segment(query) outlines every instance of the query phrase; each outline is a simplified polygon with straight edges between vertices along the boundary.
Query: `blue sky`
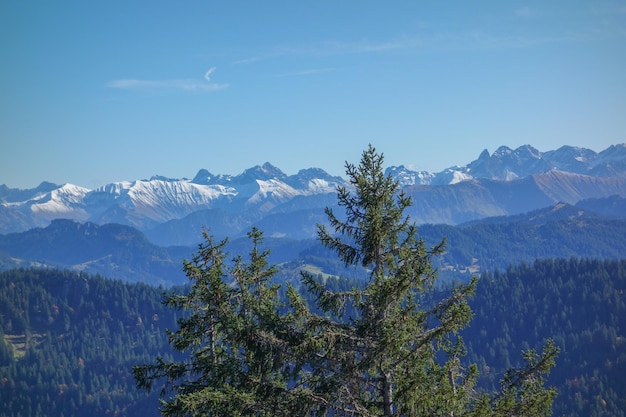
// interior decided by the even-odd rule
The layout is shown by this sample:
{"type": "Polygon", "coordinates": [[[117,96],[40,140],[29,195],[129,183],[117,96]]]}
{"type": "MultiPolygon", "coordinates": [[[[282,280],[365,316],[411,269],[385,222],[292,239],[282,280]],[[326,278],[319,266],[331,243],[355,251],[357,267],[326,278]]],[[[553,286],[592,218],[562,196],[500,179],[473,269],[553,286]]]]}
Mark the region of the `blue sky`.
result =
{"type": "Polygon", "coordinates": [[[385,155],[387,165],[404,165],[420,170],[436,171],[475,160],[484,148],[492,152],[502,144],[514,148],[527,143],[545,152],[567,144],[600,151],[613,144],[626,142],[626,1],[365,1],[183,1],[0,1],[0,184],[28,189],[45,180],[94,188],[109,182],[147,178],[157,174],[176,178],[193,177],[201,167],[215,174],[238,174],[245,169],[268,161],[290,175],[302,168],[320,167],[332,174],[344,175],[344,161],[357,162],[369,142],[385,155]]]}

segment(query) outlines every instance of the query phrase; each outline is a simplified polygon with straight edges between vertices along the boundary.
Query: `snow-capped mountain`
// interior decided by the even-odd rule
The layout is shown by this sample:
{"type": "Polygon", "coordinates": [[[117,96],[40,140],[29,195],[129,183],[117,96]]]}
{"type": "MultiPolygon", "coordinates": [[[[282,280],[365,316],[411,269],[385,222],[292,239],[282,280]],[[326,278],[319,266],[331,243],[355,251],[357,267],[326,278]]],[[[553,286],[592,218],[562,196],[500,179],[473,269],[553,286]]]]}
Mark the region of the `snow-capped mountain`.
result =
{"type": "Polygon", "coordinates": [[[452,184],[472,179],[487,179],[509,181],[527,177],[534,174],[541,174],[551,170],[556,170],[578,174],[605,177],[626,175],[626,144],[614,145],[599,153],[589,149],[569,146],[564,146],[554,151],[542,152],[529,145],[522,146],[514,150],[503,145],[491,154],[484,149],[477,159],[464,166],[454,166],[435,174],[424,172],[410,171],[403,166],[387,168],[387,172],[393,176],[403,185],[441,185],[452,184]]]}
{"type": "MultiPolygon", "coordinates": [[[[99,224],[116,223],[133,226],[147,232],[169,222],[187,221],[186,230],[199,230],[219,213],[228,222],[239,225],[237,231],[265,217],[299,213],[300,218],[317,218],[314,213],[323,213],[323,207],[334,204],[337,186],[349,186],[343,178],[330,175],[318,168],[303,169],[290,177],[269,162],[246,170],[238,175],[215,175],[203,168],[191,179],[173,179],[157,176],[144,180],[114,182],[93,190],[67,184],[60,186],[45,182],[31,190],[12,189],[4,185],[0,186],[0,234],[19,232],[35,227],[46,227],[53,219],[64,218],[82,222],[89,221],[99,224]]],[[[599,153],[588,149],[566,146],[553,151],[541,152],[527,144],[514,150],[503,145],[491,154],[485,149],[476,160],[464,166],[454,166],[437,173],[412,171],[404,166],[389,167],[386,172],[396,179],[414,198],[413,218],[419,222],[455,223],[489,216],[510,214],[517,210],[537,209],[562,200],[572,205],[583,199],[617,195],[626,197],[626,143],[610,147],[599,153]]],[[[173,230],[173,226],[159,230],[173,230]]],[[[281,224],[274,219],[271,224],[281,224]]],[[[281,229],[277,234],[287,233],[281,229]]]]}
{"type": "Polygon", "coordinates": [[[42,183],[39,188],[46,191],[35,193],[24,193],[31,196],[25,200],[2,202],[2,206],[8,209],[13,209],[24,212],[30,212],[35,217],[45,222],[58,218],[72,218],[78,220],[86,220],[89,216],[86,210],[84,199],[89,193],[88,189],[70,184],[66,184],[59,187],[50,189],[49,183],[42,183]]]}
{"type": "Polygon", "coordinates": [[[436,174],[425,171],[413,171],[407,168],[403,165],[399,166],[393,166],[386,169],[386,174],[392,176],[402,187],[412,185],[429,185],[433,183],[436,176],[436,174]]]}
{"type": "MultiPolygon", "coordinates": [[[[268,162],[263,165],[251,168],[236,176],[214,175],[202,168],[193,179],[171,179],[155,176],[147,180],[126,181],[116,182],[91,190],[68,184],[59,187],[46,182],[32,190],[17,190],[2,186],[0,190],[0,207],[2,212],[16,212],[29,219],[31,227],[47,225],[52,219],[61,218],[100,223],[122,223],[145,229],[173,219],[179,219],[199,210],[227,207],[236,210],[254,209],[264,213],[298,196],[334,193],[337,186],[344,183],[343,179],[331,176],[320,169],[306,169],[293,176],[288,176],[268,162]]],[[[0,233],[16,232],[24,230],[23,222],[8,222],[14,225],[4,225],[0,233]]]]}

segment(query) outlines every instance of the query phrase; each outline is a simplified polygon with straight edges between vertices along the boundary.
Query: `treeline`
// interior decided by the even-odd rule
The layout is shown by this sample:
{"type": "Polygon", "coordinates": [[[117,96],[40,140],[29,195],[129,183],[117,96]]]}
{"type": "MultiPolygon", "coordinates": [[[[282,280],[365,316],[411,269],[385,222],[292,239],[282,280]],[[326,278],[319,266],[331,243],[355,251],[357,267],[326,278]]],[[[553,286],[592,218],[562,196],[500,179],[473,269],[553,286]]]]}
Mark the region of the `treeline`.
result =
{"type": "Polygon", "coordinates": [[[165,330],[176,326],[176,313],[161,306],[162,289],[142,284],[132,284],[65,271],[28,269],[7,271],[0,273],[0,409],[0,415],[9,417],[44,416],[158,416],[156,393],[151,395],[136,390],[131,368],[135,364],[151,360],[170,351],[165,330]]]}
{"type": "MultiPolygon", "coordinates": [[[[156,356],[172,355],[164,329],[176,329],[177,312],[161,305],[163,289],[141,284],[131,284],[71,272],[31,269],[6,271],[0,274],[0,416],[158,416],[158,390],[149,395],[137,390],[131,371],[133,365],[153,362],[156,356]]],[[[476,295],[470,300],[475,317],[463,334],[468,352],[466,363],[477,363],[480,369],[480,386],[487,388],[499,382],[504,368],[521,364],[520,350],[540,347],[549,336],[561,350],[549,381],[560,392],[554,404],[554,415],[583,416],[624,416],[626,408],[626,312],[626,260],[560,259],[537,261],[482,275],[476,295]]],[[[344,290],[360,284],[357,280],[345,280],[319,276],[333,289],[344,290]]]]}

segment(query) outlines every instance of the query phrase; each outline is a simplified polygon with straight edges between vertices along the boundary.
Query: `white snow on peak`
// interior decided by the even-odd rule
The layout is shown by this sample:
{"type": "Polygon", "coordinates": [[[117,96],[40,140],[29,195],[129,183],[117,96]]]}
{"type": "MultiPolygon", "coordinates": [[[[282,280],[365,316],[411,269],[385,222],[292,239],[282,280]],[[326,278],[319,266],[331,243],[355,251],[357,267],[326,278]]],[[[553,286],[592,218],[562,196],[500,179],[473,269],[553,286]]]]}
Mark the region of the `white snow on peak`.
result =
{"type": "Polygon", "coordinates": [[[75,203],[81,203],[84,198],[91,190],[86,188],[71,184],[65,184],[59,188],[50,192],[56,197],[62,198],[75,203]]]}
{"type": "Polygon", "coordinates": [[[308,184],[308,191],[310,194],[325,193],[331,193],[336,191],[336,184],[331,184],[326,180],[317,178],[309,181],[308,184]]]}
{"type": "Polygon", "coordinates": [[[216,200],[225,197],[233,197],[238,194],[234,188],[221,185],[202,185],[185,181],[143,180],[133,182],[126,192],[128,196],[127,204],[138,212],[155,220],[164,221],[181,217],[203,208],[210,208],[216,200]]]}
{"type": "Polygon", "coordinates": [[[119,181],[121,182],[116,182],[105,185],[96,189],[95,192],[98,193],[103,193],[111,195],[117,197],[121,195],[126,193],[128,189],[130,189],[134,183],[129,181],[119,181]]]}
{"type": "Polygon", "coordinates": [[[453,171],[452,173],[452,177],[449,181],[448,184],[455,184],[459,183],[463,181],[470,180],[473,178],[471,175],[464,173],[460,171],[453,171]]]}
{"type": "Polygon", "coordinates": [[[259,188],[248,200],[249,203],[257,203],[270,197],[279,201],[285,201],[298,195],[303,194],[292,187],[276,179],[270,179],[268,180],[255,180],[259,188]]]}
{"type": "Polygon", "coordinates": [[[474,177],[461,167],[455,166],[447,169],[435,175],[431,183],[433,185],[448,185],[455,184],[459,183],[463,181],[472,180],[474,177]]]}
{"type": "Polygon", "coordinates": [[[84,198],[91,190],[71,184],[66,184],[27,202],[24,203],[29,206],[31,211],[39,216],[51,219],[66,216],[77,219],[85,220],[88,216],[85,209],[84,198]]]}

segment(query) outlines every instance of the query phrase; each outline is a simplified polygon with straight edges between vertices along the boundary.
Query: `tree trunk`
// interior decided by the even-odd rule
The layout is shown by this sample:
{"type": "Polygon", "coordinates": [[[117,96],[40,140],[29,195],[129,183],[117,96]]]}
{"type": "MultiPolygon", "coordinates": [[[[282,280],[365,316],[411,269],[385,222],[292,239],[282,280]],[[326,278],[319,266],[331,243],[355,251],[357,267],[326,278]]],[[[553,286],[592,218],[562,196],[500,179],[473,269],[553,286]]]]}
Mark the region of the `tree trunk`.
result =
{"type": "Polygon", "coordinates": [[[393,389],[391,381],[391,374],[388,372],[385,373],[383,373],[383,388],[382,386],[383,394],[383,416],[393,416],[393,389]]]}

